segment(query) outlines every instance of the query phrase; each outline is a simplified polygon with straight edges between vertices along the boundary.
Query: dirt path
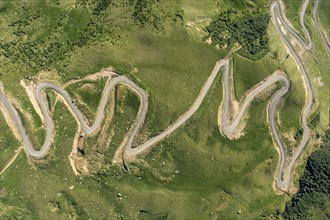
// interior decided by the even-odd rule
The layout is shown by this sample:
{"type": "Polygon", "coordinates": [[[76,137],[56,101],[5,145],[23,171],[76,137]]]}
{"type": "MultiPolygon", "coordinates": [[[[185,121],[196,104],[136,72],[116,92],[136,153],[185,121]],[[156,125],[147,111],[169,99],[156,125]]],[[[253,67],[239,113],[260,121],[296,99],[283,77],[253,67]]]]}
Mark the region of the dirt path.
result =
{"type": "Polygon", "coordinates": [[[16,151],[15,149],[15,153],[14,155],[4,168],[1,170],[0,175],[1,176],[12,164],[16,159],[23,148],[23,146],[20,146],[16,151]]]}

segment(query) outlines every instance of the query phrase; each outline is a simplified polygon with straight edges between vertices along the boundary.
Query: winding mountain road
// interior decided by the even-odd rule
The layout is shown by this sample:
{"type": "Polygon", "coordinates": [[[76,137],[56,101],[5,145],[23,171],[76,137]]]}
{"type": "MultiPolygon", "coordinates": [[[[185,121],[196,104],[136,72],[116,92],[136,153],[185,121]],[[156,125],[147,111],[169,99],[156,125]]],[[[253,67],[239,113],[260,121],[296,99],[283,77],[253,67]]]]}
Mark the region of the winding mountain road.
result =
{"type": "MultiPolygon", "coordinates": [[[[299,20],[300,26],[301,26],[304,33],[307,38],[307,43],[303,40],[301,36],[294,30],[288,24],[285,20],[282,14],[279,3],[278,1],[273,2],[271,5],[271,15],[273,19],[278,18],[287,31],[295,37],[307,50],[311,50],[313,46],[312,42],[311,37],[308,30],[305,25],[304,21],[304,17],[306,10],[307,7],[309,3],[309,0],[305,0],[305,1],[302,6],[302,8],[300,12],[299,20]],[[276,11],[277,15],[274,14],[274,8],[276,8],[276,11]]],[[[279,28],[278,32],[280,32],[283,34],[279,28]]]]}
{"type": "Polygon", "coordinates": [[[100,125],[104,116],[104,110],[106,105],[109,100],[111,91],[119,84],[127,85],[133,92],[137,94],[140,100],[140,107],[134,123],[123,143],[123,157],[128,158],[138,155],[146,151],[172,133],[183,124],[198,110],[220,71],[223,67],[223,96],[219,111],[219,120],[218,118],[219,129],[222,134],[231,139],[232,135],[240,129],[243,114],[253,99],[272,85],[278,82],[281,82],[282,87],[273,94],[267,109],[270,130],[275,143],[278,147],[279,153],[279,160],[276,173],[276,186],[283,191],[288,191],[293,169],[297,159],[310,138],[310,130],[307,124],[307,118],[311,110],[313,96],[311,87],[304,67],[295,51],[282,32],[279,20],[282,26],[308,50],[311,50],[313,46],[310,35],[304,24],[303,19],[306,8],[308,4],[308,0],[303,5],[300,17],[300,23],[308,39],[307,43],[286,23],[282,16],[278,2],[273,2],[270,7],[272,20],[283,42],[293,57],[302,74],[303,79],[306,92],[306,102],[303,110],[301,119],[304,130],[302,141],[289,162],[285,170],[286,160],[286,148],[282,142],[276,123],[276,114],[279,104],[283,97],[289,90],[290,86],[290,82],[287,76],[281,71],[276,71],[271,75],[251,89],[246,95],[240,107],[236,112],[231,107],[232,97],[231,90],[230,59],[226,58],[217,62],[214,68],[191,107],[175,122],[158,135],[148,140],[139,146],[133,148],[133,142],[145,120],[148,108],[148,94],[125,76],[116,75],[109,80],[105,88],[100,104],[95,121],[90,127],[85,120],[84,116],[74,103],[67,92],[55,84],[48,82],[44,82],[37,85],[35,91],[35,95],[41,109],[46,130],[46,136],[43,144],[41,150],[37,151],[34,149],[26,133],[21,120],[16,110],[1,90],[0,93],[0,100],[8,111],[18,130],[27,153],[34,158],[43,158],[47,153],[52,143],[53,138],[53,121],[47,106],[48,106],[47,100],[43,98],[45,89],[51,89],[63,97],[67,105],[77,120],[79,127],[84,133],[89,134],[93,133],[100,125]],[[230,120],[230,115],[235,115],[234,119],[230,120]]]}
{"type": "Polygon", "coordinates": [[[18,129],[24,145],[29,155],[35,158],[43,158],[47,153],[51,145],[53,137],[53,122],[48,109],[48,104],[43,97],[43,91],[46,89],[51,89],[55,91],[63,97],[67,104],[71,109],[75,116],[83,132],[87,134],[90,134],[96,130],[100,125],[103,118],[104,112],[105,107],[109,98],[111,90],[119,83],[125,84],[131,88],[136,94],[138,94],[141,102],[136,124],[132,134],[137,134],[140,126],[144,121],[148,106],[148,96],[146,92],[140,88],[134,83],[124,76],[115,76],[110,82],[107,86],[104,92],[97,114],[96,118],[92,126],[89,126],[86,122],[83,115],[74,103],[68,93],[64,90],[52,83],[46,82],[37,85],[35,92],[36,97],[38,102],[40,106],[44,117],[44,121],[46,129],[46,133],[45,140],[42,146],[41,150],[37,151],[34,149],[25,131],[20,118],[16,110],[2,92],[0,92],[0,99],[4,105],[7,109],[15,124],[18,129]]]}
{"type": "MultiPolygon", "coordinates": [[[[271,4],[270,9],[272,20],[281,39],[287,48],[297,65],[299,70],[301,71],[305,89],[306,93],[306,101],[303,110],[301,118],[301,122],[304,130],[302,139],[291,159],[288,163],[287,168],[285,175],[284,180],[281,179],[284,174],[283,169],[280,167],[284,167],[286,161],[284,160],[285,156],[281,153],[278,167],[278,171],[277,175],[276,182],[277,187],[283,191],[287,191],[290,185],[290,181],[292,174],[293,169],[296,162],[302,151],[306,145],[310,137],[310,129],[307,120],[310,113],[313,102],[313,94],[309,79],[307,75],[306,71],[299,57],[296,52],[292,46],[288,41],[281,29],[277,17],[281,21],[282,25],[304,46],[306,50],[311,50],[313,46],[310,35],[307,29],[304,24],[304,16],[309,0],[306,0],[303,5],[300,15],[300,23],[306,35],[308,40],[308,44],[305,43],[296,32],[287,25],[282,16],[281,9],[277,1],[271,4]]],[[[277,135],[273,137],[280,149],[285,147],[281,144],[280,137],[277,135]]],[[[270,126],[274,129],[277,129],[274,127],[270,126]]],[[[272,117],[271,115],[268,116],[272,117]]]]}
{"type": "Polygon", "coordinates": [[[326,38],[320,26],[319,21],[317,16],[317,12],[320,2],[320,0],[316,0],[312,13],[314,22],[318,30],[319,34],[320,35],[324,46],[328,55],[330,55],[330,48],[329,43],[328,43],[326,38]]]}

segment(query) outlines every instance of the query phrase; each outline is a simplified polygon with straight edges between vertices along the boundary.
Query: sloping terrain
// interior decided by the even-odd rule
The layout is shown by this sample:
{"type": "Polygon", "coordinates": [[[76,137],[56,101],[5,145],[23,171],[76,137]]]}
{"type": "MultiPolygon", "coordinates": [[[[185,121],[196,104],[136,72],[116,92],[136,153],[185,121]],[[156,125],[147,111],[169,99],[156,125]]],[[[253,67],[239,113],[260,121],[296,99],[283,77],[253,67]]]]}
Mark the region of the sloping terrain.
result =
{"type": "Polygon", "coordinates": [[[44,0],[40,1],[26,1],[23,6],[17,1],[2,1],[0,7],[3,27],[0,31],[3,40],[0,45],[2,71],[0,75],[2,105],[13,107],[22,131],[8,122],[8,113],[0,118],[1,169],[9,164],[0,176],[0,218],[103,219],[124,218],[133,219],[179,219],[258,218],[279,216],[290,196],[280,193],[279,189],[292,195],[296,192],[307,156],[322,143],[321,137],[329,123],[329,54],[324,40],[327,36],[327,22],[323,8],[316,12],[318,1],[307,1],[303,4],[261,1],[225,1],[97,0],[44,0]],[[245,29],[235,36],[235,27],[245,29]],[[26,151],[14,152],[24,145],[26,151]],[[37,93],[37,98],[33,100],[33,88],[37,93]],[[285,72],[280,76],[271,74],[285,72]],[[43,103],[38,111],[38,102],[43,103]],[[119,75],[110,76],[114,71],[119,75]],[[295,22],[302,18],[303,22],[295,22]]]}

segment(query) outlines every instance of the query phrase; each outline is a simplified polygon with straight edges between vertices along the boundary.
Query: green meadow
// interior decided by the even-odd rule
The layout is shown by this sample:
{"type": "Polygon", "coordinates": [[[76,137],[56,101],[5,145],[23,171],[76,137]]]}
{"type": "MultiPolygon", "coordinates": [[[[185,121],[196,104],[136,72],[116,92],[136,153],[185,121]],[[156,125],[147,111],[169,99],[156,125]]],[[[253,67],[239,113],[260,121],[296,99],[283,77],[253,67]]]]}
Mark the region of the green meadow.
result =
{"type": "MultiPolygon", "coordinates": [[[[0,178],[0,218],[7,219],[181,219],[254,219],[277,218],[290,198],[287,194],[277,195],[273,189],[274,173],[277,167],[278,157],[268,126],[266,109],[271,96],[266,96],[262,102],[254,102],[249,106],[244,134],[240,139],[231,141],[221,135],[218,126],[218,111],[222,96],[222,74],[219,74],[198,111],[180,128],[145,154],[139,156],[139,161],[127,164],[128,172],[119,164],[112,163],[113,156],[134,122],[140,104],[138,97],[126,86],[120,85],[115,88],[107,106],[100,130],[85,139],[84,150],[90,173],[75,176],[68,158],[78,126],[73,116],[53,90],[46,90],[46,96],[55,127],[55,137],[47,157],[41,160],[32,160],[22,150],[16,160],[0,178]],[[112,114],[112,121],[107,120],[112,114]]],[[[2,69],[0,76],[6,94],[13,100],[35,150],[40,148],[44,140],[45,132],[41,119],[34,109],[25,90],[20,84],[21,79],[37,83],[46,80],[62,85],[72,80],[77,80],[111,66],[119,74],[127,76],[149,94],[148,113],[137,142],[155,136],[174,122],[191,106],[217,61],[225,57],[230,51],[206,43],[203,38],[206,34],[204,29],[221,11],[233,8],[239,11],[261,6],[265,11],[269,6],[269,1],[224,0],[218,1],[176,0],[163,2],[150,0],[136,1],[121,1],[45,0],[41,1],[28,1],[22,8],[19,1],[0,1],[2,24],[7,28],[0,30],[3,41],[0,46],[2,69]],[[147,4],[142,9],[138,2],[147,4]]],[[[279,110],[278,119],[279,127],[289,151],[293,151],[301,137],[292,142],[292,138],[300,129],[301,112],[305,103],[305,95],[301,75],[293,59],[289,56],[274,27],[270,21],[267,31],[270,52],[255,62],[233,52],[231,60],[236,98],[241,101],[247,91],[278,69],[284,70],[292,83],[291,88],[279,110]]],[[[309,12],[305,19],[315,44],[315,50],[305,55],[303,60],[315,94],[314,110],[320,114],[320,120],[316,123],[311,140],[302,156],[293,179],[296,187],[304,168],[305,159],[315,148],[317,133],[322,134],[329,123],[329,106],[325,100],[329,100],[329,73],[328,58],[309,12]]],[[[107,78],[95,80],[82,80],[65,87],[89,122],[93,123],[107,78]]],[[[4,167],[20,145],[0,114],[0,169],[4,167]]],[[[300,30],[296,11],[301,6],[301,1],[287,1],[286,15],[296,29],[300,30]]],[[[330,29],[324,1],[320,1],[319,19],[323,28],[330,29]]]]}

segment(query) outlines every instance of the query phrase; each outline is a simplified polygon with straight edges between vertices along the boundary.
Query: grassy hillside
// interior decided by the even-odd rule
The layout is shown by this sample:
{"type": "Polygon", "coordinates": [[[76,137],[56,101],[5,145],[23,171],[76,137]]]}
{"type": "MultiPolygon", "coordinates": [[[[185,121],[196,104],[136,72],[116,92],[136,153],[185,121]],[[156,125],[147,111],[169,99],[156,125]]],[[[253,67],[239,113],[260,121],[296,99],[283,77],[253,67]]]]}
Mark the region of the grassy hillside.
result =
{"type": "Polygon", "coordinates": [[[318,10],[318,16],[322,30],[326,33],[324,33],[329,43],[330,35],[330,34],[328,30],[330,29],[330,25],[328,21],[329,21],[330,17],[329,13],[327,13],[327,10],[330,6],[330,2],[325,0],[321,0],[320,3],[318,10]]]}
{"type": "Polygon", "coordinates": [[[0,118],[0,122],[1,126],[0,131],[0,152],[1,150],[0,159],[0,170],[2,170],[4,168],[15,152],[16,149],[18,148],[19,144],[18,140],[16,140],[11,130],[7,124],[6,123],[5,119],[1,113],[0,118]]]}
{"type": "MultiPolygon", "coordinates": [[[[266,110],[269,96],[262,102],[255,102],[248,110],[249,115],[244,136],[238,140],[230,141],[219,134],[217,122],[218,110],[222,96],[221,73],[201,107],[191,119],[173,134],[157,145],[137,163],[128,164],[130,172],[124,171],[121,166],[112,163],[113,156],[136,116],[139,104],[137,96],[123,85],[114,89],[115,113],[111,122],[103,121],[102,125],[105,129],[85,139],[84,158],[89,169],[86,175],[74,176],[68,157],[72,149],[72,143],[77,127],[75,120],[62,102],[57,100],[54,92],[47,91],[47,98],[55,125],[55,138],[48,156],[45,160],[33,161],[21,152],[13,164],[0,178],[0,218],[45,219],[147,219],[225,219],[250,219],[274,217],[284,210],[288,195],[275,195],[272,185],[278,157],[268,128],[266,110]]],[[[268,1],[226,0],[217,1],[159,0],[30,0],[23,5],[18,1],[0,1],[2,23],[0,48],[2,69],[0,76],[6,94],[15,102],[32,143],[38,149],[42,145],[45,132],[41,121],[20,84],[21,78],[28,82],[51,81],[61,85],[99,71],[111,65],[117,73],[126,75],[149,93],[149,110],[140,136],[148,139],[166,128],[191,106],[216,62],[228,54],[229,49],[220,49],[205,42],[206,28],[223,11],[233,8],[240,13],[257,7],[267,14],[268,1]]],[[[268,49],[258,61],[252,61],[234,52],[232,61],[236,98],[241,99],[244,93],[279,68],[285,71],[292,82],[292,87],[279,113],[280,131],[293,137],[300,128],[300,114],[304,104],[304,92],[301,76],[292,58],[288,55],[270,22],[267,27],[268,49]]],[[[320,118],[316,123],[312,139],[303,157],[313,150],[313,146],[328,124],[329,108],[324,100],[328,100],[329,70],[326,55],[309,14],[306,19],[309,23],[317,50],[305,56],[306,68],[316,93],[315,105],[320,118]],[[317,81],[319,76],[323,86],[317,81]]],[[[106,78],[95,81],[86,80],[72,84],[66,88],[88,119],[93,120],[106,78]]],[[[19,145],[0,115],[0,150],[1,168],[5,165],[19,145]]],[[[303,172],[300,165],[293,179],[297,181],[303,172]]],[[[296,143],[285,139],[289,149],[293,149],[296,143]]],[[[104,118],[111,116],[109,103],[104,118]]],[[[321,22],[327,24],[326,18],[321,22]]]]}

